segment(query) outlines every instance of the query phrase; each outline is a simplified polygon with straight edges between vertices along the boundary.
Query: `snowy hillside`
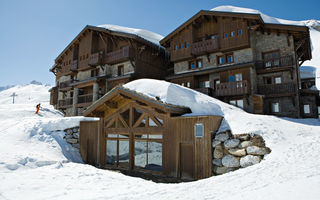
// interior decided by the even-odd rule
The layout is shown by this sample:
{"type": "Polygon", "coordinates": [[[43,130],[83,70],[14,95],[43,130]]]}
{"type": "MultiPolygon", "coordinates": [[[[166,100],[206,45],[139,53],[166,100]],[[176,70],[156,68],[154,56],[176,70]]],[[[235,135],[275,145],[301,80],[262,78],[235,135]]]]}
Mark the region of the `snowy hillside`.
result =
{"type": "MultiPolygon", "coordinates": [[[[62,129],[78,125],[82,117],[62,118],[61,114],[49,106],[40,111],[41,116],[36,116],[30,104],[0,105],[0,199],[124,199],[235,199],[292,199],[319,199],[320,193],[320,125],[319,119],[295,119],[249,114],[237,108],[184,87],[162,81],[145,79],[131,82],[124,86],[152,97],[158,96],[163,102],[174,103],[184,102],[195,112],[206,114],[214,113],[223,115],[234,133],[255,133],[263,136],[272,152],[259,164],[223,175],[189,183],[173,184],[158,184],[138,178],[129,177],[116,172],[98,169],[88,165],[82,164],[78,153],[62,139],[63,135],[62,129]],[[204,111],[204,107],[211,108],[204,111]]],[[[30,90],[34,87],[25,86],[24,91],[30,90]]]]}
{"type": "Polygon", "coordinates": [[[15,103],[18,104],[33,104],[44,103],[44,102],[48,103],[49,101],[50,95],[48,91],[51,87],[52,86],[45,86],[37,84],[30,84],[26,85],[17,85],[6,90],[0,92],[0,104],[12,104],[12,98],[11,96],[14,92],[17,96],[15,98],[15,103]]]}
{"type": "Polygon", "coordinates": [[[243,13],[260,14],[262,18],[265,23],[284,24],[290,25],[307,26],[310,28],[310,34],[312,46],[312,60],[304,62],[303,66],[312,66],[317,68],[316,77],[317,75],[316,85],[319,91],[320,87],[320,20],[314,20],[316,19],[299,21],[288,20],[272,17],[265,14],[258,10],[248,8],[244,8],[232,6],[220,6],[212,9],[210,10],[215,11],[232,12],[243,13]]]}

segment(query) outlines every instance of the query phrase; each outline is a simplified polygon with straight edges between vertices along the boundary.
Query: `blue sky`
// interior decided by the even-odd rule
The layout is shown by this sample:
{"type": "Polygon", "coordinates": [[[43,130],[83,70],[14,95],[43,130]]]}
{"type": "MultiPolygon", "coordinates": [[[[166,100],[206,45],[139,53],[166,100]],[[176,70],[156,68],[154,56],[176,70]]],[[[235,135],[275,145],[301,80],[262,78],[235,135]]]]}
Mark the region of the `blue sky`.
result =
{"type": "Polygon", "coordinates": [[[223,1],[217,0],[144,0],[79,0],[75,1],[69,0],[27,0],[23,1],[15,0],[0,0],[0,86],[15,84],[24,84],[28,83],[32,80],[37,80],[45,83],[54,84],[54,75],[48,71],[53,64],[55,59],[58,55],[81,30],[87,25],[114,24],[153,31],[165,36],[196,13],[201,9],[208,10],[215,7],[223,5],[230,5],[257,9],[268,15],[280,18],[295,20],[316,19],[320,20],[319,7],[320,9],[320,0],[227,0],[223,1]]]}

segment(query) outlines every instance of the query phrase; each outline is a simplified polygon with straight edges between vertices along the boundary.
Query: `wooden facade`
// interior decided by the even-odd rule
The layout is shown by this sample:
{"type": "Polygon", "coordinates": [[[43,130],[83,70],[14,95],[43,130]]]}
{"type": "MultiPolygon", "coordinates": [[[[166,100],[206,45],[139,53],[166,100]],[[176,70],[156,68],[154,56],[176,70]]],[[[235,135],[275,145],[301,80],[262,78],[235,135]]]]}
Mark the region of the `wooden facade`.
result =
{"type": "Polygon", "coordinates": [[[147,78],[164,79],[167,74],[167,69],[169,65],[169,55],[164,48],[139,36],[130,33],[113,31],[106,28],[91,26],[86,26],[55,60],[55,65],[49,70],[55,74],[59,94],[54,96],[52,92],[52,98],[55,98],[54,105],[68,116],[71,115],[81,115],[84,109],[108,91],[119,84],[123,84],[135,79],[142,78],[147,78]],[[77,96],[75,100],[74,96],[77,96]]]}
{"type": "Polygon", "coordinates": [[[310,39],[308,27],[291,25],[269,24],[265,23],[259,14],[252,14],[201,10],[159,42],[171,53],[171,60],[174,64],[172,72],[166,79],[171,82],[194,89],[203,93],[217,98],[240,107],[249,112],[263,114],[271,114],[292,117],[306,117],[301,112],[302,101],[300,97],[302,93],[299,90],[300,81],[298,69],[304,61],[311,59],[310,39]],[[269,105],[275,103],[282,107],[279,112],[272,112],[269,105]]]}
{"type": "Polygon", "coordinates": [[[153,174],[160,174],[185,179],[199,179],[206,178],[211,176],[211,162],[212,158],[211,137],[218,129],[223,118],[219,116],[205,116],[183,117],[183,114],[190,113],[190,108],[178,106],[163,103],[122,87],[117,86],[98,101],[91,105],[85,113],[85,116],[90,116],[99,117],[100,121],[88,122],[81,122],[80,127],[80,143],[81,155],[84,161],[102,168],[107,167],[107,168],[127,170],[132,171],[142,171],[153,174]],[[202,126],[202,135],[195,135],[195,126],[202,126]]]}

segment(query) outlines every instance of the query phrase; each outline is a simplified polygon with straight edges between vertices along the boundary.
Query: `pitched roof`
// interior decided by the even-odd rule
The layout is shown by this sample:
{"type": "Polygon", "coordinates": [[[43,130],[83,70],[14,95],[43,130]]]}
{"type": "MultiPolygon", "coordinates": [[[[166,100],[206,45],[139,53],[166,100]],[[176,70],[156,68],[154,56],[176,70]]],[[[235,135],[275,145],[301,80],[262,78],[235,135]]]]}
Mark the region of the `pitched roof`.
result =
{"type": "Polygon", "coordinates": [[[174,114],[183,115],[181,114],[191,113],[191,109],[187,107],[176,105],[165,103],[156,99],[151,98],[145,95],[121,86],[117,86],[111,90],[98,100],[95,102],[85,110],[84,115],[85,116],[95,116],[94,112],[101,109],[105,102],[112,100],[114,98],[119,95],[125,98],[137,100],[146,104],[154,106],[159,109],[163,110],[165,112],[174,114]]]}

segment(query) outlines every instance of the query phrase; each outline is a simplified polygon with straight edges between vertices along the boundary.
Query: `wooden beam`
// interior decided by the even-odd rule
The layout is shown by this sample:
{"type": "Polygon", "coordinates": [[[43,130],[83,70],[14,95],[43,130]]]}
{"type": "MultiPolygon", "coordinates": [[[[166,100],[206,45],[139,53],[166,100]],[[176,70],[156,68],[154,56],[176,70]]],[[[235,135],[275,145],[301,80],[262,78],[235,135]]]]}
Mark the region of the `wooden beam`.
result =
{"type": "Polygon", "coordinates": [[[116,109],[118,107],[118,103],[113,101],[108,101],[103,104],[109,108],[114,109],[116,109]]]}

